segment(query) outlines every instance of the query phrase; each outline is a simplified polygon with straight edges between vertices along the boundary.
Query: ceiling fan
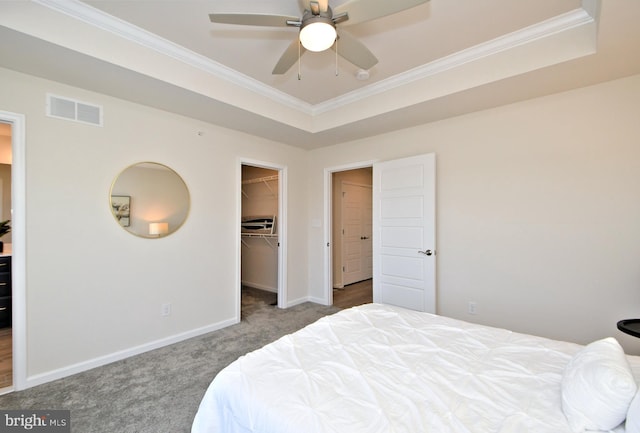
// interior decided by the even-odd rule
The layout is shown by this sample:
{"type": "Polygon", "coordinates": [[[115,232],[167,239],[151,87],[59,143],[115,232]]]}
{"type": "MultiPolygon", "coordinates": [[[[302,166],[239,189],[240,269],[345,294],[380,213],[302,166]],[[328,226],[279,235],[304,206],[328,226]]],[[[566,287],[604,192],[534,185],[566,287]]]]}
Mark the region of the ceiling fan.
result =
{"type": "Polygon", "coordinates": [[[329,7],[329,0],[300,0],[301,6],[304,10],[301,18],[296,16],[273,14],[229,13],[209,13],[210,22],[219,23],[258,26],[281,27],[299,27],[299,37],[291,43],[280,58],[273,70],[273,74],[285,74],[306,50],[317,52],[323,51],[329,48],[334,48],[339,55],[360,68],[367,70],[377,64],[378,60],[365,45],[341,29],[339,35],[336,30],[336,26],[352,25],[390,15],[419,5],[429,0],[349,0],[333,8],[329,7]],[[339,50],[335,45],[339,40],[339,50]]]}

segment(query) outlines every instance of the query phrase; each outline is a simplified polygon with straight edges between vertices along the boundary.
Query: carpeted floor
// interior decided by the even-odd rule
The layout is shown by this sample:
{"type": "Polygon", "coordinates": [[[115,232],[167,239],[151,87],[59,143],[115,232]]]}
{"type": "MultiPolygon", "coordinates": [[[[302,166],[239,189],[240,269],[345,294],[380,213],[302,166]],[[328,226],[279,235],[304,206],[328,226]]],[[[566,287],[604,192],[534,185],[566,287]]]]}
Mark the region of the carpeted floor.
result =
{"type": "Polygon", "coordinates": [[[217,372],[240,356],[305,326],[325,315],[335,313],[338,308],[306,303],[282,311],[271,305],[276,299],[275,294],[252,289],[243,289],[241,323],[227,328],[56,381],[22,391],[0,396],[0,409],[71,409],[71,424],[73,433],[172,433],[189,432],[192,421],[204,392],[217,372]]]}

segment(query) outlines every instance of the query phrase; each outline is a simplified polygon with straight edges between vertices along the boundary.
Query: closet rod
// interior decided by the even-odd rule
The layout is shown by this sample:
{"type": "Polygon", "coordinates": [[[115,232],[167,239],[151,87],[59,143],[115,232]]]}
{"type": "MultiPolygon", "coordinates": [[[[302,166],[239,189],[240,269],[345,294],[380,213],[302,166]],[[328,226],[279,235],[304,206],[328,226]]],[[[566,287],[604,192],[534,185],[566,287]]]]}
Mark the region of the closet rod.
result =
{"type": "Polygon", "coordinates": [[[266,182],[276,180],[278,180],[279,176],[278,175],[274,175],[272,176],[268,176],[245,180],[242,181],[242,184],[248,184],[266,182]]]}

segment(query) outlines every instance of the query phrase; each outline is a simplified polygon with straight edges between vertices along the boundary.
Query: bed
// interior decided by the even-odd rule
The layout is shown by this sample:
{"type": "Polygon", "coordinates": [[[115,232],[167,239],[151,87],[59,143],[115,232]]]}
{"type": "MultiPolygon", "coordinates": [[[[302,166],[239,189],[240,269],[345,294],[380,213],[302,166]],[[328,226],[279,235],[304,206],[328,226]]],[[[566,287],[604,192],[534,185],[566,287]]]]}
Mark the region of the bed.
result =
{"type": "Polygon", "coordinates": [[[192,433],[365,433],[390,432],[521,433],[525,432],[564,433],[592,430],[624,432],[631,433],[640,433],[640,398],[636,396],[640,367],[640,357],[625,355],[616,340],[610,337],[585,346],[528,335],[381,304],[368,304],[331,315],[240,358],[221,371],[212,381],[202,400],[192,426],[192,433]]]}

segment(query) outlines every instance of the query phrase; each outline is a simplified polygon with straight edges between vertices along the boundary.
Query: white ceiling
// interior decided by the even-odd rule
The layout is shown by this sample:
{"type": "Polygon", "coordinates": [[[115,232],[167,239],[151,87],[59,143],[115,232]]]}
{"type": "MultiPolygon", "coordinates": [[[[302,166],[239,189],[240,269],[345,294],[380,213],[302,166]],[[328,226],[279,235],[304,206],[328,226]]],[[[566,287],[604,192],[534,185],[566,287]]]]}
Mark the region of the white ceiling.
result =
{"type": "MultiPolygon", "coordinates": [[[[335,77],[335,53],[331,50],[320,53],[307,53],[301,58],[302,79],[298,80],[296,66],[283,76],[273,76],[271,72],[276,62],[298,33],[297,28],[275,28],[214,24],[209,21],[208,14],[212,12],[254,12],[291,14],[298,17],[301,13],[297,0],[209,1],[126,1],[84,0],[87,4],[216,61],[252,78],[312,104],[316,104],[427,63],[477,44],[556,16],[581,6],[579,0],[559,0],[536,2],[493,0],[433,0],[403,12],[368,22],[350,26],[348,21],[338,26],[356,37],[373,51],[380,61],[371,71],[371,79],[363,84],[354,77],[358,68],[340,58],[338,62],[339,75],[335,77]],[[496,19],[493,11],[500,11],[500,19],[496,19]],[[480,24],[491,21],[492,25],[480,24]]],[[[346,2],[342,0],[329,2],[332,7],[346,2]]]]}
{"type": "MultiPolygon", "coordinates": [[[[411,9],[373,21],[340,28],[363,42],[379,59],[366,82],[355,79],[358,68],[339,58],[337,77],[334,51],[319,53],[306,52],[300,61],[301,81],[297,65],[281,77],[270,73],[281,54],[297,35],[296,28],[271,28],[213,24],[207,19],[210,12],[252,12],[300,15],[298,0],[197,1],[193,0],[34,0],[0,1],[0,66],[112,95],[308,149],[347,141],[512,102],[640,73],[640,1],[632,0],[556,0],[522,1],[504,0],[433,0],[411,9]]],[[[346,0],[329,0],[333,7],[346,0]]]]}

